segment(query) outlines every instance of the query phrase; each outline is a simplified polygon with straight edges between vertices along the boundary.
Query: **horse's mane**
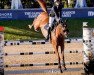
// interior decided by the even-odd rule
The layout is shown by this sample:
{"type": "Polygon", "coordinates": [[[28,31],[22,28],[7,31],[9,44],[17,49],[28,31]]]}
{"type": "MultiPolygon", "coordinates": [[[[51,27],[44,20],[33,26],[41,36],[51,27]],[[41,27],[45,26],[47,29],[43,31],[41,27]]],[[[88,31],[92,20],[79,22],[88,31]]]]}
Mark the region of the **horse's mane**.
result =
{"type": "Polygon", "coordinates": [[[52,35],[53,33],[57,36],[62,34],[63,36],[63,27],[62,23],[58,23],[60,24],[55,25],[55,28],[54,26],[52,33],[53,31],[52,35]]]}

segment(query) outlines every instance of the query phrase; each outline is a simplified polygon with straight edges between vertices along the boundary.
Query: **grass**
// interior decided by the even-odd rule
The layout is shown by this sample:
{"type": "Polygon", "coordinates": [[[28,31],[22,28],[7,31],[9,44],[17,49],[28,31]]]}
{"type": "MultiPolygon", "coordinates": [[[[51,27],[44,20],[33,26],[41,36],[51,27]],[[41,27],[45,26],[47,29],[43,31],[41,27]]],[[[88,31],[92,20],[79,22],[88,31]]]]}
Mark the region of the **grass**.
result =
{"type": "MultiPolygon", "coordinates": [[[[33,19],[31,20],[11,20],[7,21],[9,20],[5,21],[0,21],[0,26],[4,26],[5,28],[4,35],[5,33],[5,40],[28,40],[33,39],[31,40],[40,39],[44,39],[43,34],[42,36],[41,32],[35,32],[33,28],[30,30],[28,27],[29,24],[32,24],[33,19]]],[[[84,19],[69,19],[67,23],[68,23],[68,27],[70,31],[69,37],[82,37],[82,22],[88,22],[88,24],[90,27],[94,27],[93,23],[94,25],[94,20],[92,19],[86,19],[82,18],[84,19]]]]}
{"type": "Polygon", "coordinates": [[[82,18],[84,19],[69,19],[68,24],[68,25],[70,32],[69,37],[82,37],[82,32],[83,22],[88,22],[89,27],[94,27],[94,19],[86,19],[82,18]]]}
{"type": "Polygon", "coordinates": [[[34,29],[31,29],[31,31],[28,27],[28,25],[32,23],[32,20],[15,20],[11,21],[0,21],[0,26],[4,26],[5,28],[5,32],[4,30],[5,36],[5,40],[23,40],[36,39],[40,39],[44,37],[42,35],[39,31],[39,33],[34,31],[34,29]]]}

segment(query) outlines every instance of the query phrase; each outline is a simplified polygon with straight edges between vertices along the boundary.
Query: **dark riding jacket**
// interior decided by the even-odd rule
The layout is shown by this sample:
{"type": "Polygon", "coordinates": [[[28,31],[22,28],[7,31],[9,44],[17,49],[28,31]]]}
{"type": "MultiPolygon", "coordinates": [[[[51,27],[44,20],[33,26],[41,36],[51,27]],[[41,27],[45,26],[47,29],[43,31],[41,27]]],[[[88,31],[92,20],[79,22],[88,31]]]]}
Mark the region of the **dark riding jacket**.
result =
{"type": "Polygon", "coordinates": [[[62,16],[62,12],[63,4],[61,3],[60,2],[59,6],[57,6],[54,4],[51,10],[50,15],[52,17],[56,16],[57,18],[61,18],[62,16]]]}

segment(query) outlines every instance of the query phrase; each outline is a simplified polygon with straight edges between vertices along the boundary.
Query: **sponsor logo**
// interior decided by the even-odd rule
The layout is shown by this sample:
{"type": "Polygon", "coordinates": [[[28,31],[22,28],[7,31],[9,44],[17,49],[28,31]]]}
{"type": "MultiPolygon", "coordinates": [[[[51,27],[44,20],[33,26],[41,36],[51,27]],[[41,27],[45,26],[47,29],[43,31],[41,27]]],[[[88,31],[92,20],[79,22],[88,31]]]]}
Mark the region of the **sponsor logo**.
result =
{"type": "Polygon", "coordinates": [[[29,18],[33,18],[37,17],[40,13],[41,12],[25,12],[25,15],[29,16],[27,17],[29,18]]]}
{"type": "Polygon", "coordinates": [[[94,16],[94,11],[88,11],[88,16],[94,16]]]}
{"type": "Polygon", "coordinates": [[[72,17],[73,14],[75,14],[75,11],[63,11],[62,13],[62,17],[72,17]]]}
{"type": "Polygon", "coordinates": [[[12,13],[0,13],[0,18],[12,18],[12,13]]]}

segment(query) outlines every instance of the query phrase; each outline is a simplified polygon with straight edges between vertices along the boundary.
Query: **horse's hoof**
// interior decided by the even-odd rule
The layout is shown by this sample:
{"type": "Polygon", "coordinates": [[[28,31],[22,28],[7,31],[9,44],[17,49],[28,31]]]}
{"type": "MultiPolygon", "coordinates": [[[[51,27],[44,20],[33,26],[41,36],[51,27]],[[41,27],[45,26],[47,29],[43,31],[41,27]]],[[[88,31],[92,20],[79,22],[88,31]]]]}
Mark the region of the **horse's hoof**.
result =
{"type": "Polygon", "coordinates": [[[58,66],[58,68],[61,68],[61,66],[58,66]]]}
{"type": "Polygon", "coordinates": [[[60,73],[63,73],[62,69],[61,71],[60,69],[60,73]]]}
{"type": "Polygon", "coordinates": [[[66,66],[64,69],[65,70],[67,70],[66,66]]]}

